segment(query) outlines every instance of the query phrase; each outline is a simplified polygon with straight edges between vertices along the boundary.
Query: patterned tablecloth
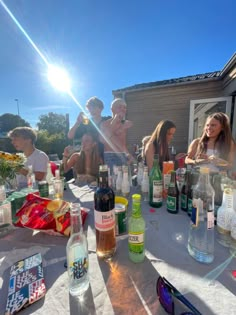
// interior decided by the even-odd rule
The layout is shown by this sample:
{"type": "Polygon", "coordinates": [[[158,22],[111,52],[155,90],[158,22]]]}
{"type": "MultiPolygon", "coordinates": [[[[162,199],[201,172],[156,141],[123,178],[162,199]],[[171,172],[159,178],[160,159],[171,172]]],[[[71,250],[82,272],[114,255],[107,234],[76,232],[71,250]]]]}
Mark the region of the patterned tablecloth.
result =
{"type": "MultiPolygon", "coordinates": [[[[20,312],[21,315],[30,314],[70,315],[83,314],[110,315],[114,314],[137,315],[148,314],[166,314],[160,305],[156,295],[156,281],[159,274],[163,275],[175,286],[205,315],[236,315],[236,280],[232,276],[232,271],[236,269],[236,259],[230,257],[228,249],[223,247],[216,242],[215,247],[215,261],[209,265],[200,264],[191,258],[186,250],[189,221],[187,214],[181,211],[178,215],[169,214],[164,207],[150,211],[147,201],[142,203],[142,210],[146,223],[146,257],[144,262],[140,264],[135,264],[128,260],[127,234],[117,237],[117,252],[110,262],[98,260],[96,253],[93,210],[93,197],[94,191],[87,186],[80,188],[71,183],[65,194],[65,199],[72,202],[80,202],[82,206],[90,209],[85,226],[89,246],[90,280],[90,287],[82,299],[70,296],[68,290],[67,274],[64,264],[66,257],[66,237],[48,235],[44,233],[21,228],[16,228],[10,233],[0,239],[0,314],[4,314],[7,296],[10,266],[19,260],[37,253],[41,253],[43,258],[44,274],[47,292],[45,297],[20,312]]],[[[128,215],[130,214],[131,204],[129,204],[128,215]]]]}

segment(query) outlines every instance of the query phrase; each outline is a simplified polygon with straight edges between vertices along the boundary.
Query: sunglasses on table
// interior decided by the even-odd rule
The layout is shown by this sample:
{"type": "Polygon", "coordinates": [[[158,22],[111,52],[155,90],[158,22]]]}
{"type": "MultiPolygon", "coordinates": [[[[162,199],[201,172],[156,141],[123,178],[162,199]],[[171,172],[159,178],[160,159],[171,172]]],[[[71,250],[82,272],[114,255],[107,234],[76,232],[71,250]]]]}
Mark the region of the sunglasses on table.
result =
{"type": "Polygon", "coordinates": [[[202,315],[181,293],[169,282],[163,277],[160,276],[157,281],[156,288],[160,303],[167,313],[173,315],[202,315]],[[177,312],[178,307],[179,307],[182,306],[181,309],[183,309],[183,307],[188,310],[181,312],[177,312]],[[181,304],[177,301],[180,301],[182,305],[178,305],[181,304]]]}

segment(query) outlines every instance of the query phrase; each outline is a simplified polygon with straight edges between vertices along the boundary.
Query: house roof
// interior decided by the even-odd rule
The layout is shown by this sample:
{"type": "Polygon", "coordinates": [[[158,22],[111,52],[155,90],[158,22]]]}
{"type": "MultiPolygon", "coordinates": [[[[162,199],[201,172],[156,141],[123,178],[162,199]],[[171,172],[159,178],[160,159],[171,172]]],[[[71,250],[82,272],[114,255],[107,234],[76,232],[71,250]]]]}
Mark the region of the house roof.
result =
{"type": "Polygon", "coordinates": [[[215,72],[210,72],[202,74],[198,74],[189,76],[171,79],[158,81],[133,85],[128,87],[115,90],[112,91],[112,93],[123,92],[133,90],[140,90],[153,87],[167,85],[182,83],[192,82],[197,81],[208,80],[214,78],[219,78],[221,74],[221,71],[213,71],[215,72]]]}

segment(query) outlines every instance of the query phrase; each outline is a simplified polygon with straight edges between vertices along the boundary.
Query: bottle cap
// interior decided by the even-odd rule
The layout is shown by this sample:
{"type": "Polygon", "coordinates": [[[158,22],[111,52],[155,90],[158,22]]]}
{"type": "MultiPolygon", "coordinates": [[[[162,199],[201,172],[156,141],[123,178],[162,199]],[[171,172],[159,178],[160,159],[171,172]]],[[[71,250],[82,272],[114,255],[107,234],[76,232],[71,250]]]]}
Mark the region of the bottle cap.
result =
{"type": "Polygon", "coordinates": [[[133,200],[136,201],[141,201],[141,195],[139,194],[133,194],[132,197],[133,200]]]}

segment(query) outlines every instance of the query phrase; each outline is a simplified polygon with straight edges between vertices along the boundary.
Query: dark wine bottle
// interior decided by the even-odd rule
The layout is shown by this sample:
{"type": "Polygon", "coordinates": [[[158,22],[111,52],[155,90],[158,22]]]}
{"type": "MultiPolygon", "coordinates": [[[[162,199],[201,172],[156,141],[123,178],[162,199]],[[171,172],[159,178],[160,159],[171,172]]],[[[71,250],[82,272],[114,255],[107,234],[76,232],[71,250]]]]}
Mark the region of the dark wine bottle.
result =
{"type": "Polygon", "coordinates": [[[176,173],[175,171],[171,171],[171,178],[170,183],[168,188],[167,199],[166,206],[167,204],[167,211],[171,213],[178,213],[179,207],[179,193],[177,184],[176,179],[176,173]]]}

